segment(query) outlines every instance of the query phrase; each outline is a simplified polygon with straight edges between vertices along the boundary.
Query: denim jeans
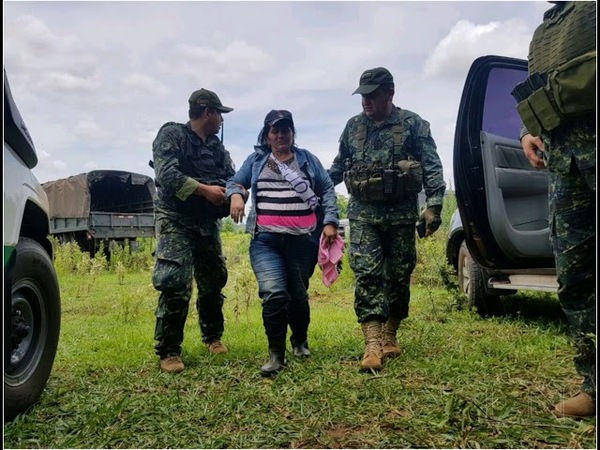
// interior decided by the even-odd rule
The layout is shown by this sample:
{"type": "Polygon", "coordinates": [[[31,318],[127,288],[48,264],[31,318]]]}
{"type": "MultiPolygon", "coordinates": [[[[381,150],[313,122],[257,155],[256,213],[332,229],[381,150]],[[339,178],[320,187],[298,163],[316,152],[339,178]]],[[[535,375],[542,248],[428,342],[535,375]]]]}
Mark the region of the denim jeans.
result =
{"type": "Polygon", "coordinates": [[[300,343],[306,340],[308,327],[310,322],[310,311],[308,293],[309,280],[313,273],[317,262],[318,244],[310,235],[302,235],[298,236],[286,234],[260,232],[255,235],[250,244],[250,261],[258,283],[259,293],[262,303],[263,310],[262,315],[266,334],[269,339],[285,339],[288,323],[292,332],[291,341],[300,343]]]}

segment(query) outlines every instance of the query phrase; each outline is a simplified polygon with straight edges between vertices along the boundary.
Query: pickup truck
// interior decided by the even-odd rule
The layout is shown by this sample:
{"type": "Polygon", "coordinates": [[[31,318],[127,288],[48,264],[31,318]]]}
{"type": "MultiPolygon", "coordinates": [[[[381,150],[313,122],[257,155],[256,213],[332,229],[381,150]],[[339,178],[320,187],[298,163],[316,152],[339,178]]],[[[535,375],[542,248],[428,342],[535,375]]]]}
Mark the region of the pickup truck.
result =
{"type": "Polygon", "coordinates": [[[50,232],[61,242],[75,241],[82,250],[95,254],[103,241],[105,251],[110,251],[117,245],[122,245],[126,239],[131,241],[134,248],[135,238],[155,236],[154,203],[155,186],[153,178],[137,173],[114,170],[96,170],[54,181],[47,182],[42,185],[48,197],[50,206],[50,232]]]}
{"type": "Polygon", "coordinates": [[[455,189],[458,209],[453,217],[446,252],[448,261],[457,269],[460,285],[471,303],[481,313],[486,314],[494,310],[501,295],[513,294],[520,290],[558,292],[555,264],[549,238],[548,169],[533,168],[525,156],[519,141],[521,121],[516,109],[516,101],[510,94],[515,85],[527,78],[527,64],[525,60],[500,56],[489,55],[477,58],[472,64],[466,79],[458,112],[455,135],[453,161],[455,189]]]}

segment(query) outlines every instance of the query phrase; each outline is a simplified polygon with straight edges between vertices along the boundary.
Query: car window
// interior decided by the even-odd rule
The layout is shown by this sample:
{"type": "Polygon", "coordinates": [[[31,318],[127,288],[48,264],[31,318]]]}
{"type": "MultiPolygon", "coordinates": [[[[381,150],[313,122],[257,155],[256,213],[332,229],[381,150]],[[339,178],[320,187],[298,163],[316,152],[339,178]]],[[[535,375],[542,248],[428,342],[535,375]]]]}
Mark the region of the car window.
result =
{"type": "Polygon", "coordinates": [[[518,70],[507,68],[493,68],[490,72],[487,85],[483,116],[482,131],[511,139],[518,139],[521,125],[521,120],[516,109],[516,101],[510,94],[516,84],[524,80],[527,75],[523,70],[518,70]]]}

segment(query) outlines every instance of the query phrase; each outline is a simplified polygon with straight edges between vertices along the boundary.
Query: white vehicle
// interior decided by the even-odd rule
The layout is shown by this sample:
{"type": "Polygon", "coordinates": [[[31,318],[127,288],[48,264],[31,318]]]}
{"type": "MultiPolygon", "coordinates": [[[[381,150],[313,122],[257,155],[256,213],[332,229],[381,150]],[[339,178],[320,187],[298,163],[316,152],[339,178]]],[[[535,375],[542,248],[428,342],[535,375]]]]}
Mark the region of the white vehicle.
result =
{"type": "Polygon", "coordinates": [[[46,386],[55,358],[60,332],[61,311],[59,285],[53,263],[53,252],[51,243],[48,239],[49,232],[48,201],[45,191],[30,170],[38,163],[35,147],[13,99],[5,72],[4,77],[4,298],[4,421],[10,420],[32,406],[39,398],[46,386]]]}

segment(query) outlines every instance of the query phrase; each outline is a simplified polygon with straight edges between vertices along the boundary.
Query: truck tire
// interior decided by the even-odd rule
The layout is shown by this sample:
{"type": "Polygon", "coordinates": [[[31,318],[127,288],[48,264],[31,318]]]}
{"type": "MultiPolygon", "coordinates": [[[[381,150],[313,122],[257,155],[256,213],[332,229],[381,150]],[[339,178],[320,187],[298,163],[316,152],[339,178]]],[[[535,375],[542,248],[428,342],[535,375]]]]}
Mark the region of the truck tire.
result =
{"type": "Polygon", "coordinates": [[[467,296],[469,307],[474,307],[480,315],[485,316],[493,313],[498,310],[499,302],[499,295],[490,293],[486,286],[486,277],[484,272],[480,266],[475,262],[469,252],[465,242],[463,241],[460,247],[458,257],[458,275],[459,285],[463,293],[467,296]]]}
{"type": "Polygon", "coordinates": [[[10,352],[10,363],[4,367],[5,420],[11,420],[17,415],[27,410],[39,399],[47,383],[55,359],[60,331],[61,314],[60,293],[56,273],[50,257],[39,243],[31,239],[22,237],[18,242],[13,277],[11,301],[12,307],[8,325],[11,331],[10,344],[5,343],[5,352],[10,352]]]}

